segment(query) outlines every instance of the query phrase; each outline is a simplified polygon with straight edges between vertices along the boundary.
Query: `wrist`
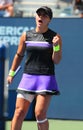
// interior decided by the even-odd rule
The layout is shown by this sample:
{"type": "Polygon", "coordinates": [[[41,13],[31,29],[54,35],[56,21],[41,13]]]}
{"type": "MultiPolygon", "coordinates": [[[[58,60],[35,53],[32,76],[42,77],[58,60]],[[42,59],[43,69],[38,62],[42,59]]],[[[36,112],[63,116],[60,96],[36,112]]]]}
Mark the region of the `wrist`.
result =
{"type": "Polygon", "coordinates": [[[60,51],[60,45],[58,44],[55,46],[53,46],[53,51],[56,52],[60,51]]]}
{"type": "Polygon", "coordinates": [[[14,77],[15,73],[15,71],[11,70],[9,72],[9,76],[14,77]]]}

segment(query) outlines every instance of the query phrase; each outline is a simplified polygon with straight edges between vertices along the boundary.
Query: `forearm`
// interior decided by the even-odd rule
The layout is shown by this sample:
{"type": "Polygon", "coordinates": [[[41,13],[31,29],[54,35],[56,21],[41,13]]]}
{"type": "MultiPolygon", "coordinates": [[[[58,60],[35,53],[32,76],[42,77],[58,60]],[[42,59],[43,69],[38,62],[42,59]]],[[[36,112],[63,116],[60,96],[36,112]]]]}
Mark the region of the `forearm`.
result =
{"type": "Polygon", "coordinates": [[[12,63],[12,65],[10,69],[14,71],[17,69],[20,64],[22,60],[22,57],[18,57],[18,55],[16,54],[12,63]]]}
{"type": "Polygon", "coordinates": [[[62,56],[61,52],[53,52],[52,57],[53,62],[56,64],[57,64],[61,61],[62,57],[62,56]]]}
{"type": "Polygon", "coordinates": [[[4,10],[11,6],[13,6],[13,4],[7,4],[0,7],[2,8],[0,9],[4,10]]]}

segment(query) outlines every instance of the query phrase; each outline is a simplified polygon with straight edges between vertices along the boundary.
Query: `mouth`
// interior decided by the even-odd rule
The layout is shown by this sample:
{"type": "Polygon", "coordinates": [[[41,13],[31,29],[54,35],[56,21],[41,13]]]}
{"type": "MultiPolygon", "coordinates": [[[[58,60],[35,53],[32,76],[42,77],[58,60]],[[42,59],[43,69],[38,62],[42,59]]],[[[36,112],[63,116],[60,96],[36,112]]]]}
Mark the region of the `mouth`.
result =
{"type": "Polygon", "coordinates": [[[43,21],[41,20],[38,21],[39,23],[43,23],[43,21]]]}

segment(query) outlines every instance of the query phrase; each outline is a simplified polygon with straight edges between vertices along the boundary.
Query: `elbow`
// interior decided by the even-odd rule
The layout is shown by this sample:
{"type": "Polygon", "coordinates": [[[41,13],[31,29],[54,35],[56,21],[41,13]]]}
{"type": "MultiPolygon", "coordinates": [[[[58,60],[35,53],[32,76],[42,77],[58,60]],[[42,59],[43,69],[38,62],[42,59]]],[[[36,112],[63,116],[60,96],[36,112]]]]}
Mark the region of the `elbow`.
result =
{"type": "Polygon", "coordinates": [[[60,63],[60,60],[56,60],[55,59],[54,64],[56,64],[56,65],[60,63]]]}
{"type": "Polygon", "coordinates": [[[54,60],[54,64],[56,64],[56,65],[60,63],[60,60],[56,60],[55,62],[54,60]]]}
{"type": "Polygon", "coordinates": [[[62,58],[61,55],[60,57],[53,59],[52,57],[54,64],[57,64],[55,65],[59,64],[62,58]]]}

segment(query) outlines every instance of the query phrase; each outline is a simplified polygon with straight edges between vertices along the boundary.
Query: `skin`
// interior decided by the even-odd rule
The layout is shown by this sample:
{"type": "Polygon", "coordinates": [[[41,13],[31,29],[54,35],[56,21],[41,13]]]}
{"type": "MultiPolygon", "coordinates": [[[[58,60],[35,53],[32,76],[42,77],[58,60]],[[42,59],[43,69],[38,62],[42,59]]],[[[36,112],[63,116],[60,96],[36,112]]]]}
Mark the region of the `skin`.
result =
{"type": "Polygon", "coordinates": [[[7,4],[5,5],[0,5],[0,10],[5,10],[9,12],[10,16],[13,16],[14,11],[13,4],[7,4]]]}
{"type": "MultiPolygon", "coordinates": [[[[30,102],[26,100],[21,98],[17,98],[16,103],[16,107],[13,119],[12,120],[11,126],[11,130],[21,130],[22,124],[23,121],[26,115],[30,105],[30,102]]],[[[50,105],[51,95],[37,95],[36,98],[35,112],[35,116],[37,120],[44,120],[46,117],[46,113],[48,109],[49,103],[50,105]]],[[[40,33],[44,33],[45,32],[48,30],[48,25],[50,21],[50,19],[46,14],[45,16],[43,15],[38,16],[36,13],[36,32],[40,33]]],[[[56,46],[58,43],[60,46],[60,51],[56,52],[53,52],[52,57],[53,62],[57,64],[60,62],[62,54],[62,44],[60,35],[58,35],[54,37],[52,41],[54,46],[56,46]]],[[[17,52],[21,55],[24,55],[25,49],[26,47],[24,42],[25,42],[26,37],[26,33],[23,33],[20,39],[20,41],[17,52]]],[[[12,68],[10,69],[15,71],[16,69],[19,65],[22,59],[21,57],[19,58],[16,53],[11,67],[12,68]]],[[[49,124],[48,120],[43,123],[39,123],[37,124],[38,128],[38,130],[49,130],[49,124]]],[[[8,83],[12,83],[13,77],[9,76],[8,77],[7,79],[8,83]]]]}

